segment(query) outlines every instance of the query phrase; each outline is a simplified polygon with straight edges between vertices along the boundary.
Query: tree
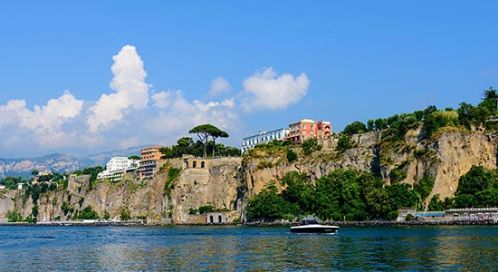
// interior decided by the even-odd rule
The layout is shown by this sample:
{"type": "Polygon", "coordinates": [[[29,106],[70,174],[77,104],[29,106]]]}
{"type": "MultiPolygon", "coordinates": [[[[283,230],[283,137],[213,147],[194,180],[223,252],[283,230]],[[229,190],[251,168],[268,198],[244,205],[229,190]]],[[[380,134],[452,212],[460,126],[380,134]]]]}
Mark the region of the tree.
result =
{"type": "Polygon", "coordinates": [[[217,129],[211,133],[211,136],[213,140],[213,158],[215,155],[216,143],[216,139],[219,138],[228,138],[229,136],[229,134],[223,130],[217,129]]]}
{"type": "Polygon", "coordinates": [[[302,146],[303,153],[307,155],[310,155],[312,152],[321,150],[322,148],[322,146],[318,144],[318,142],[315,138],[311,138],[304,141],[301,146],[302,146]]]}
{"type": "MultiPolygon", "coordinates": [[[[203,157],[207,157],[207,148],[209,137],[212,137],[213,135],[217,135],[221,134],[221,130],[218,128],[210,124],[204,124],[195,127],[190,130],[189,133],[193,134],[197,134],[197,135],[199,139],[203,144],[203,157]]],[[[220,137],[222,136],[217,136],[220,137]]]]}
{"type": "Polygon", "coordinates": [[[460,178],[457,190],[456,195],[467,194],[474,195],[479,192],[489,189],[493,186],[496,186],[496,179],[494,175],[491,171],[485,169],[481,166],[473,166],[467,173],[460,178]]]}
{"type": "Polygon", "coordinates": [[[297,160],[297,155],[293,150],[289,148],[288,150],[287,148],[287,152],[286,157],[288,162],[292,162],[296,160],[297,160]]]}
{"type": "MultiPolygon", "coordinates": [[[[350,136],[354,134],[362,133],[367,132],[367,128],[365,124],[359,121],[355,121],[345,127],[343,131],[343,133],[348,135],[350,136]]],[[[369,125],[371,125],[371,123],[369,120],[369,125]]]]}
{"type": "Polygon", "coordinates": [[[428,209],[430,211],[443,211],[445,207],[443,201],[440,200],[439,195],[440,194],[437,194],[433,196],[429,204],[428,209]]]}
{"type": "Polygon", "coordinates": [[[130,155],[128,158],[128,159],[133,160],[140,160],[141,159],[140,156],[136,155],[130,155]]]}

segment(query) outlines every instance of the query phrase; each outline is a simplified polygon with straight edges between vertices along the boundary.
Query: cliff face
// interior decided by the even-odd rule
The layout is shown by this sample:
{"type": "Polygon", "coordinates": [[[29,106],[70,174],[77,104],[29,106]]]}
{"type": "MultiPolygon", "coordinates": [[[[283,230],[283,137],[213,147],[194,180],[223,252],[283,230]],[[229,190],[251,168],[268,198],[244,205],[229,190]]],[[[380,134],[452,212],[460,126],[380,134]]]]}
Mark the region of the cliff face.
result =
{"type": "MultiPolygon", "coordinates": [[[[396,182],[415,184],[426,174],[435,178],[435,185],[427,201],[435,194],[439,194],[441,199],[455,194],[460,176],[468,172],[473,165],[481,165],[487,168],[496,169],[497,163],[497,135],[476,131],[445,130],[432,140],[421,140],[420,131],[414,130],[407,133],[403,141],[385,142],[380,132],[375,132],[352,136],[354,147],[341,153],[336,152],[337,139],[333,138],[322,143],[324,149],[305,156],[297,149],[299,160],[289,163],[282,152],[264,153],[248,158],[222,158],[205,160],[193,158],[168,160],[163,168],[153,180],[141,182],[129,176],[119,183],[101,182],[91,187],[87,176],[71,177],[67,189],[60,188],[54,191],[41,194],[38,203],[38,221],[66,220],[72,218],[79,211],[88,206],[97,212],[100,217],[108,216],[110,220],[117,220],[129,214],[129,218],[142,219],[149,223],[206,223],[206,215],[199,215],[192,211],[208,204],[217,211],[223,213],[227,223],[243,218],[244,210],[248,200],[263,189],[272,179],[280,187],[279,181],[288,171],[297,171],[305,173],[314,179],[321,177],[338,168],[352,168],[364,171],[371,171],[383,178],[387,184],[394,182],[393,171],[403,173],[402,178],[396,182]],[[172,180],[169,174],[171,167],[179,170],[179,175],[172,180]]],[[[8,211],[18,211],[24,219],[31,214],[34,205],[30,197],[22,191],[0,191],[0,222],[5,221],[8,211]]]]}
{"type": "Polygon", "coordinates": [[[490,169],[497,169],[497,143],[498,135],[475,131],[474,132],[455,130],[442,131],[438,136],[430,140],[421,140],[420,130],[413,130],[406,134],[404,141],[390,142],[383,142],[381,132],[374,132],[352,136],[354,147],[342,153],[334,152],[338,140],[333,138],[322,143],[324,149],[307,156],[299,155],[300,159],[293,163],[287,163],[283,155],[268,157],[263,154],[257,158],[248,161],[244,167],[246,172],[244,185],[246,185],[247,197],[251,197],[261,191],[270,180],[279,181],[288,171],[296,171],[307,173],[313,180],[340,168],[351,168],[363,171],[370,171],[382,177],[387,185],[394,181],[392,175],[395,170],[405,174],[399,182],[413,185],[420,181],[426,174],[435,178],[434,188],[426,200],[427,202],[437,193],[441,199],[454,195],[458,186],[458,181],[461,176],[468,172],[473,165],[481,165],[490,169]]]}

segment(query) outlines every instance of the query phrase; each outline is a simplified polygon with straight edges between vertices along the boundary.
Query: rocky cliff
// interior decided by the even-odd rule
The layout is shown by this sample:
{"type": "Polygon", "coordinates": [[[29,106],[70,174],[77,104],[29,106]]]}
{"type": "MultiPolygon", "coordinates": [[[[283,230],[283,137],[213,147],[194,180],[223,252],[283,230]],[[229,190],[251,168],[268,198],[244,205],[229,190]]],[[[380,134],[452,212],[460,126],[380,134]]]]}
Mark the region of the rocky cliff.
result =
{"type": "MultiPolygon", "coordinates": [[[[263,189],[270,180],[279,181],[288,171],[299,171],[307,174],[312,178],[318,178],[338,168],[352,168],[364,171],[371,171],[383,178],[387,184],[395,181],[414,185],[427,174],[435,178],[435,185],[428,199],[437,193],[442,198],[453,195],[458,185],[458,179],[474,165],[481,165],[491,169],[497,169],[497,134],[453,129],[444,129],[430,139],[422,139],[419,130],[409,131],[402,140],[390,141],[383,139],[381,131],[352,136],[352,147],[341,152],[336,151],[337,138],[335,137],[321,143],[324,149],[305,156],[300,148],[295,148],[299,158],[293,162],[288,162],[284,152],[263,150],[251,153],[251,157],[237,158],[198,159],[191,158],[168,160],[154,179],[146,181],[137,181],[130,175],[119,183],[101,182],[91,186],[86,176],[72,177],[67,188],[59,188],[55,191],[42,194],[37,202],[38,210],[38,221],[65,220],[73,217],[84,208],[90,206],[101,217],[107,217],[111,220],[119,220],[124,217],[129,218],[142,219],[149,223],[207,223],[206,215],[197,214],[198,209],[204,206],[210,206],[212,212],[223,213],[225,222],[244,220],[243,213],[248,200],[263,189]],[[178,169],[178,175],[174,175],[172,169],[178,169]]],[[[18,211],[24,219],[33,213],[34,202],[22,191],[0,191],[0,221],[5,221],[7,211],[18,211]]]]}

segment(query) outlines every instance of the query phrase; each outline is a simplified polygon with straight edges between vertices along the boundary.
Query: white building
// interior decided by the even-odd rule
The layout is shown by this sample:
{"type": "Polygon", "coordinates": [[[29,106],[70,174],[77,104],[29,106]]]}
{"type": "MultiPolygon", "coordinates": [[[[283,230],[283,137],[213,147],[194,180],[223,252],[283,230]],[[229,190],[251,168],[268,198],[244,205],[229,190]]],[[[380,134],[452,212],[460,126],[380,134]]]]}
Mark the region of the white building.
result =
{"type": "Polygon", "coordinates": [[[133,171],[137,169],[139,165],[139,160],[133,160],[126,157],[112,157],[106,165],[106,170],[98,174],[98,180],[108,179],[112,181],[120,181],[125,173],[133,171]]]}
{"type": "Polygon", "coordinates": [[[262,144],[270,142],[274,140],[284,140],[289,134],[289,129],[285,128],[281,129],[279,129],[271,131],[265,132],[267,131],[261,131],[257,134],[252,136],[247,137],[243,139],[243,143],[241,148],[243,153],[247,152],[250,149],[254,147],[259,144],[262,144]]]}

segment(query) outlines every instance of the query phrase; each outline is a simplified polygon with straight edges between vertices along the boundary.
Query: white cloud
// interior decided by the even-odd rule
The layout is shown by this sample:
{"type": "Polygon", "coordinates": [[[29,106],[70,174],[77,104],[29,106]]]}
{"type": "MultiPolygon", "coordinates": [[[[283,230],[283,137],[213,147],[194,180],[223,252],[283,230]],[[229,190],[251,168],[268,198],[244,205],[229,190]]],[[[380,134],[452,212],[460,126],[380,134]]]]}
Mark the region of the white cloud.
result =
{"type": "Polygon", "coordinates": [[[243,100],[243,105],[246,110],[266,109],[273,110],[283,109],[297,102],[307,94],[310,81],[306,74],[302,73],[298,76],[294,76],[286,73],[279,75],[270,67],[257,71],[243,82],[245,96],[243,100]]]}
{"type": "Polygon", "coordinates": [[[27,109],[25,100],[9,100],[5,106],[0,106],[0,127],[8,125],[16,125],[25,129],[49,131],[54,131],[59,129],[63,123],[79,115],[83,106],[83,101],[76,99],[69,91],[65,91],[63,95],[56,99],[50,99],[45,106],[35,106],[33,111],[27,109]]]}
{"type": "Polygon", "coordinates": [[[240,126],[238,116],[235,109],[235,103],[233,99],[228,99],[221,101],[216,101],[202,102],[198,100],[190,101],[186,100],[181,90],[163,91],[153,95],[154,104],[160,109],[157,113],[146,126],[149,134],[155,134],[162,133],[162,136],[174,141],[178,136],[186,134],[190,128],[196,125],[206,123],[211,123],[224,129],[235,130],[240,126]]]}
{"type": "Polygon", "coordinates": [[[225,78],[221,77],[216,77],[218,78],[213,79],[211,83],[211,86],[209,94],[212,96],[217,96],[230,91],[231,89],[231,87],[229,83],[225,78]]]}
{"type": "Polygon", "coordinates": [[[33,110],[28,109],[24,100],[9,100],[6,105],[0,107],[0,127],[4,132],[9,132],[16,137],[9,137],[9,135],[4,135],[8,141],[2,143],[3,145],[18,144],[16,145],[32,144],[45,145],[53,148],[63,146],[71,142],[74,136],[69,132],[65,131],[63,125],[67,124],[75,120],[76,117],[80,116],[84,102],[75,98],[69,91],[65,91],[63,95],[58,98],[49,100],[46,105],[40,106],[36,105],[33,110]],[[3,128],[8,126],[8,130],[3,128]]]}
{"type": "MultiPolygon", "coordinates": [[[[244,91],[238,98],[204,100],[188,99],[181,90],[173,90],[150,92],[146,79],[147,74],[142,61],[134,46],[127,45],[122,48],[118,54],[113,57],[114,62],[111,69],[114,77],[110,83],[111,93],[101,95],[97,101],[85,101],[79,100],[67,90],[57,98],[49,99],[46,104],[29,108],[26,101],[21,99],[11,100],[0,106],[0,155],[13,154],[17,156],[39,154],[50,152],[70,152],[80,154],[123,148],[133,145],[152,144],[173,144],[179,137],[187,135],[189,130],[194,126],[205,123],[211,123],[227,131],[232,136],[227,140],[232,144],[238,144],[244,127],[239,117],[241,106],[250,110],[265,109],[278,110],[297,102],[308,92],[309,80],[305,74],[294,76],[290,74],[277,75],[272,68],[262,69],[243,81],[244,91]],[[109,129],[118,124],[120,129],[109,129]]],[[[232,87],[224,78],[220,77],[213,80],[209,94],[213,96],[227,93],[232,87]]]]}
{"type": "Polygon", "coordinates": [[[108,126],[116,121],[120,121],[124,116],[125,111],[129,109],[144,109],[148,103],[148,84],[144,81],[147,75],[144,69],[143,63],[134,46],[125,45],[117,55],[113,56],[114,63],[111,69],[114,77],[110,84],[111,89],[115,91],[113,94],[103,94],[94,106],[90,108],[90,115],[88,116],[87,123],[91,132],[95,132],[101,128],[108,126]]]}
{"type": "Polygon", "coordinates": [[[156,108],[164,109],[169,107],[174,101],[175,97],[178,92],[181,92],[178,90],[174,91],[163,91],[156,93],[153,94],[151,98],[152,98],[153,104],[156,108]]]}

